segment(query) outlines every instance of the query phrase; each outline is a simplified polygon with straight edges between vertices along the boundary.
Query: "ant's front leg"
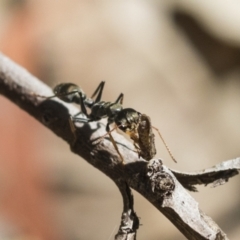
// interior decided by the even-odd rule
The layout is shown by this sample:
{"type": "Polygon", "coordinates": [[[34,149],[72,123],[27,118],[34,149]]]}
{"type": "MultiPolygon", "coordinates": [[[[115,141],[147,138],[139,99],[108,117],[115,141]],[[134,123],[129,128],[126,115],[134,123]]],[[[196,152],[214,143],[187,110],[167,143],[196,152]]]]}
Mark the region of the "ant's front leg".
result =
{"type": "Polygon", "coordinates": [[[135,148],[135,149],[134,153],[135,151],[138,155],[138,158],[142,157],[141,156],[141,150],[139,146],[134,142],[133,144],[135,148]]]}
{"type": "MultiPolygon", "coordinates": [[[[119,150],[115,141],[111,134],[112,129],[111,131],[110,128],[110,126],[111,122],[108,122],[106,126],[106,130],[114,147],[121,159],[122,163],[124,163],[124,160],[120,152],[119,151],[119,150]]],[[[114,127],[113,131],[115,129],[114,127]]]]}

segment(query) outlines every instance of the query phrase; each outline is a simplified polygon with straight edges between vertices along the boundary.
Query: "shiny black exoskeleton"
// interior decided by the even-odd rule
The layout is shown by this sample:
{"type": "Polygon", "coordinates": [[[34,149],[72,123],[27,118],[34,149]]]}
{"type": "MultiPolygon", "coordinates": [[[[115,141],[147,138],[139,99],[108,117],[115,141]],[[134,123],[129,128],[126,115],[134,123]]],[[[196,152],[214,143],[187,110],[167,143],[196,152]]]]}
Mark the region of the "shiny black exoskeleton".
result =
{"type": "Polygon", "coordinates": [[[66,102],[71,103],[78,103],[81,107],[81,112],[88,118],[79,118],[78,114],[72,117],[73,121],[80,122],[88,122],[101,120],[103,118],[108,118],[108,122],[106,127],[106,131],[109,132],[110,130],[110,124],[115,122],[118,128],[125,132],[132,131],[138,123],[140,115],[140,113],[135,110],[131,108],[125,108],[124,110],[122,104],[124,95],[121,93],[115,102],[111,102],[101,101],[102,94],[105,82],[102,81],[89,99],[80,87],[72,83],[63,83],[58,85],[53,89],[55,96],[66,102]],[[88,115],[87,108],[88,108],[92,111],[88,115]],[[94,101],[93,99],[96,95],[96,99],[94,101]]]}
{"type": "Polygon", "coordinates": [[[102,94],[105,82],[102,81],[97,88],[91,97],[92,98],[88,98],[81,88],[74,84],[70,83],[63,83],[58,85],[53,89],[55,96],[66,102],[71,103],[78,103],[81,107],[81,112],[87,117],[85,118],[78,117],[79,113],[71,117],[72,121],[77,122],[86,122],[97,121],[103,118],[107,118],[108,121],[106,126],[106,130],[109,135],[112,142],[116,150],[119,154],[123,161],[123,159],[113,138],[111,135],[110,124],[115,123],[117,127],[124,132],[128,134],[135,132],[138,125],[141,114],[135,110],[131,108],[125,108],[124,110],[122,104],[124,95],[121,93],[115,102],[111,102],[101,101],[102,94]],[[91,111],[90,113],[86,112],[88,107],[91,111]],[[96,96],[95,101],[93,98],[96,96]]]}
{"type": "Polygon", "coordinates": [[[68,103],[75,103],[79,104],[81,108],[81,112],[71,117],[71,120],[75,122],[88,122],[101,120],[103,118],[107,118],[106,130],[109,135],[112,142],[116,150],[123,161],[123,159],[113,138],[111,134],[110,125],[114,122],[116,125],[114,129],[118,128],[129,135],[134,142],[135,147],[140,156],[147,160],[151,159],[155,156],[156,152],[155,144],[154,139],[154,135],[152,132],[152,128],[154,128],[158,131],[159,135],[173,160],[175,161],[169,149],[161,135],[158,129],[152,126],[150,119],[146,114],[142,114],[131,108],[123,108],[122,104],[124,95],[121,93],[115,102],[111,102],[101,101],[102,94],[105,83],[106,82],[102,81],[94,92],[90,99],[88,98],[82,89],[78,86],[72,83],[66,83],[58,84],[53,90],[55,95],[48,98],[57,97],[64,101],[68,103]],[[85,119],[78,116],[81,113],[85,114],[85,119]],[[90,113],[87,112],[87,108],[90,109],[90,113]]]}

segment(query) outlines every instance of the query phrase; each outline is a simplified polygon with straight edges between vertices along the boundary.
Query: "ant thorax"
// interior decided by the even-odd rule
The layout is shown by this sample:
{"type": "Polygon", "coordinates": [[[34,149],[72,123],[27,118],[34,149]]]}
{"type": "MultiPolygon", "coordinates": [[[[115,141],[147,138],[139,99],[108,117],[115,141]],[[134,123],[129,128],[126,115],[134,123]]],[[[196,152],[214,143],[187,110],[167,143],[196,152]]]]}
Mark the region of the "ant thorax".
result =
{"type": "Polygon", "coordinates": [[[107,112],[107,115],[110,117],[115,118],[115,116],[117,116],[123,109],[122,105],[119,103],[109,103],[108,107],[106,108],[107,112]]]}
{"type": "Polygon", "coordinates": [[[108,116],[107,113],[107,108],[109,104],[108,102],[100,101],[101,102],[94,103],[91,108],[91,112],[90,117],[94,119],[100,119],[104,118],[108,116]]]}

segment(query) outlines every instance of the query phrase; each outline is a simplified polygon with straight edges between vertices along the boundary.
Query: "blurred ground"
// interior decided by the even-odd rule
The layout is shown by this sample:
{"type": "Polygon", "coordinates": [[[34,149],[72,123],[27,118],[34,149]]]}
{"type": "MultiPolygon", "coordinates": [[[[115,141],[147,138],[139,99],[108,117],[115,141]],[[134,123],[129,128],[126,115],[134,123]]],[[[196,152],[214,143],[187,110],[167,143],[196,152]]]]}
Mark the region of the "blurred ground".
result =
{"type": "MultiPolygon", "coordinates": [[[[61,0],[57,1],[37,0],[0,0],[0,50],[53,87],[58,82],[73,82],[79,84],[90,96],[101,80],[106,80],[103,99],[114,101],[121,91],[125,94],[124,106],[133,108],[150,116],[154,125],[159,128],[174,155],[178,161],[177,165],[172,162],[157,135],[157,157],[163,158],[165,164],[172,168],[184,171],[192,171],[207,168],[224,160],[239,157],[240,123],[240,25],[240,4],[236,1],[228,1],[218,0],[193,2],[189,0],[133,1],[93,1],[61,0]]],[[[0,96],[0,163],[0,240],[85,239],[112,239],[118,228],[122,206],[121,197],[113,183],[106,177],[83,160],[69,152],[69,146],[7,100],[0,96]]],[[[230,240],[238,240],[240,232],[239,227],[240,220],[238,187],[239,177],[237,176],[228,183],[215,189],[208,187],[199,187],[199,192],[192,195],[199,201],[201,209],[214,219],[227,234],[230,240]]],[[[175,227],[138,194],[134,192],[136,211],[143,225],[138,232],[138,239],[164,239],[168,240],[185,239],[175,227]]]]}

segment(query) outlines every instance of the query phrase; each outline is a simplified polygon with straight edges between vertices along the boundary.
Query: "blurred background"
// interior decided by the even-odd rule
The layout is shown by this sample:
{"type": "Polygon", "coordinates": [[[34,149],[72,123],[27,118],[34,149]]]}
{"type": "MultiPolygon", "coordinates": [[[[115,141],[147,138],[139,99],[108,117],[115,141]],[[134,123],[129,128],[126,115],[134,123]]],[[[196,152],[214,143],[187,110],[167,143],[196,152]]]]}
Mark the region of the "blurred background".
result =
{"type": "MultiPolygon", "coordinates": [[[[122,91],[125,95],[123,107],[131,107],[150,116],[154,126],[158,127],[178,162],[176,165],[170,158],[160,139],[156,134],[157,155],[171,168],[181,171],[194,171],[210,167],[222,161],[240,156],[239,144],[240,140],[240,5],[239,1],[209,0],[193,1],[189,0],[115,1],[60,0],[56,1],[42,0],[0,0],[0,51],[27,69],[52,87],[61,82],[72,82],[80,85],[90,96],[102,79],[106,81],[103,98],[113,102],[122,91]]],[[[5,98],[0,95],[0,240],[46,240],[113,239],[118,229],[122,208],[122,199],[113,182],[100,172],[69,151],[68,145],[55,135],[5,98]]],[[[191,193],[198,202],[201,209],[215,220],[231,240],[238,240],[240,233],[240,214],[239,175],[218,188],[198,187],[199,193],[191,193]]],[[[135,209],[142,225],[138,232],[138,240],[151,239],[177,240],[185,238],[170,222],[139,194],[134,191],[135,209]]]]}

